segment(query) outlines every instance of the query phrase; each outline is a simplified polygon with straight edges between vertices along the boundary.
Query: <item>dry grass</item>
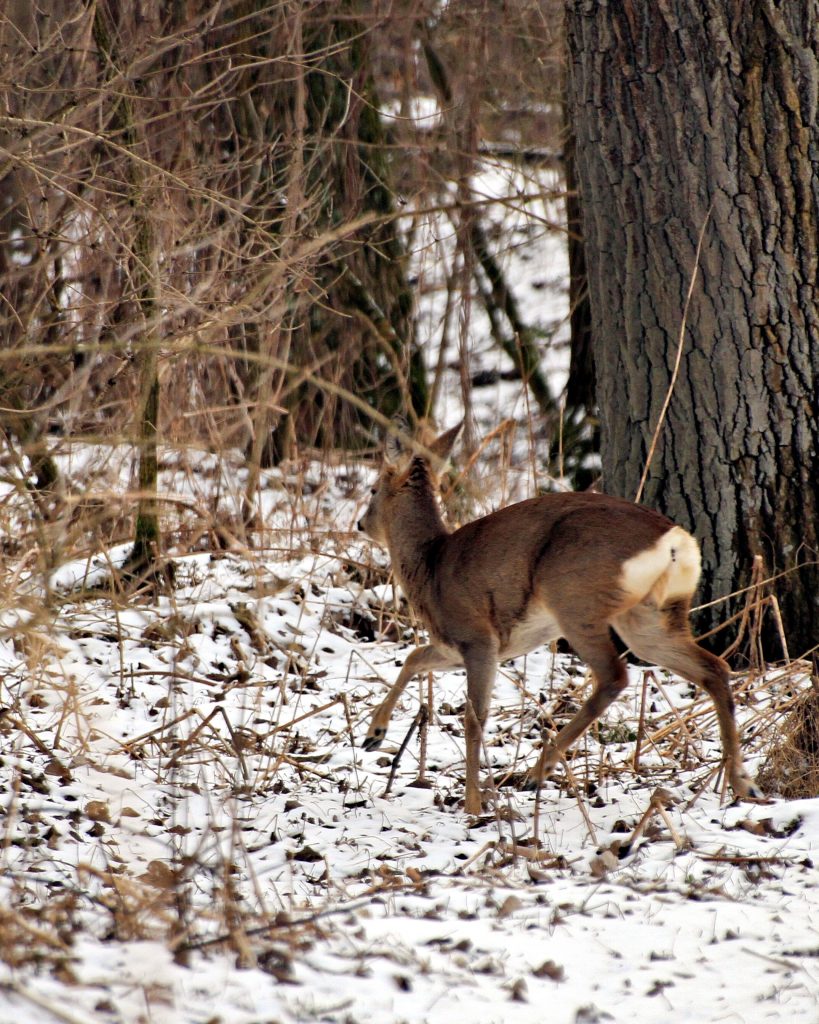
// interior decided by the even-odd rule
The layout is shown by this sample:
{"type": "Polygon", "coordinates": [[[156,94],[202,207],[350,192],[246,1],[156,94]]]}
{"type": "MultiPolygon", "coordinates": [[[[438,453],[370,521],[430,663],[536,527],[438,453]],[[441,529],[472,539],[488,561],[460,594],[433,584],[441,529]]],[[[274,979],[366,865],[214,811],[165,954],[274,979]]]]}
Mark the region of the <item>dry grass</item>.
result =
{"type": "MultiPolygon", "coordinates": [[[[253,530],[238,515],[244,493],[243,460],[235,450],[208,453],[164,448],[160,466],[164,536],[180,567],[172,591],[157,605],[149,596],[88,589],[71,591],[45,585],[50,559],[37,549],[44,539],[27,515],[26,495],[16,491],[0,509],[0,524],[17,545],[6,553],[0,600],[24,668],[0,680],[0,733],[8,763],[4,818],[0,819],[0,867],[16,887],[17,898],[0,918],[0,959],[16,968],[39,967],[68,977],[72,942],[93,928],[117,941],[162,940],[179,962],[198,950],[218,949],[283,979],[324,927],[302,904],[280,897],[257,872],[259,849],[275,841],[224,823],[218,804],[282,799],[284,822],[320,792],[339,785],[327,751],[354,750],[385,676],[378,645],[410,639],[419,623],[390,587],[384,554],[358,544],[349,529],[361,512],[370,475],[366,464],[311,453],[261,477],[257,498],[266,522],[253,530]],[[64,803],[60,790],[84,783],[89,769],[141,780],[148,796],[118,806],[115,798],[64,803]],[[220,621],[189,595],[198,582],[197,556],[217,562],[231,607],[220,621]],[[325,681],[321,648],[331,635],[355,638],[359,664],[350,679],[325,681]],[[90,656],[76,675],[65,658],[68,642],[87,642],[90,653],[101,639],[122,654],[97,671],[90,656]],[[116,845],[152,829],[165,848],[138,871],[116,845]],[[189,656],[200,642],[222,638],[230,630],[229,657],[196,665],[189,656]],[[100,743],[106,715],[133,707],[132,732],[100,743]],[[256,602],[280,603],[288,608],[276,630],[260,616],[256,602]],[[201,770],[219,794],[202,803],[192,781],[201,770]],[[309,606],[321,606],[321,636],[303,628],[309,606]],[[144,668],[125,656],[134,643],[147,651],[144,668]],[[331,580],[304,567],[336,563],[331,580]],[[223,707],[241,705],[242,715],[232,719],[223,707]],[[30,883],[47,872],[51,889],[30,883]],[[98,689],[83,686],[85,673],[94,674],[98,689]],[[77,865],[64,852],[84,850],[77,865]],[[355,600],[338,603],[345,589],[355,600]],[[192,807],[207,821],[199,828],[192,807]]],[[[645,669],[629,698],[572,750],[533,817],[508,789],[496,791],[496,812],[478,825],[491,835],[459,870],[474,885],[500,882],[522,862],[534,882],[567,869],[563,848],[546,823],[563,781],[593,847],[606,840],[598,813],[608,789],[654,792],[684,779],[701,795],[721,786],[716,721],[709,698],[690,699],[677,682],[645,669]]],[[[791,758],[785,785],[782,774],[764,777],[768,790],[798,796],[817,792],[816,695],[804,696],[808,666],[795,663],[779,672],[746,674],[733,685],[745,725],[746,751],[752,756],[774,749],[786,721],[813,709],[809,727],[789,729],[783,747],[810,753],[791,758]]],[[[70,441],[55,442],[66,465],[66,510],[53,520],[61,561],[75,557],[111,570],[111,547],[127,542],[133,525],[123,513],[130,499],[123,447],[98,448],[92,471],[73,478],[70,441]]],[[[519,688],[519,701],[493,706],[487,761],[495,760],[499,773],[522,773],[543,730],[559,728],[588,694],[591,681],[583,668],[568,675],[554,654],[551,668],[502,667],[519,688]]],[[[518,445],[523,428],[504,421],[452,485],[452,517],[465,519],[529,493],[543,471],[531,429],[528,446],[518,445]]],[[[456,815],[462,790],[460,694],[446,707],[439,690],[422,680],[419,697],[432,706],[430,746],[439,751],[442,732],[451,738],[451,759],[432,758],[426,777],[442,819],[456,815]]],[[[405,871],[398,846],[356,882],[370,893],[413,891],[425,882],[417,866],[405,871]]],[[[331,874],[326,851],[305,840],[292,852],[293,871],[306,878],[313,861],[317,892],[331,874]]],[[[353,803],[384,791],[373,762],[355,763],[355,775],[344,780],[353,803]]],[[[640,842],[663,841],[663,808],[649,804],[640,842]]],[[[411,778],[417,755],[410,744],[399,770],[411,778]]],[[[629,832],[639,824],[639,813],[622,811],[629,832]]],[[[424,777],[425,752],[416,761],[424,777]]]]}
{"type": "Polygon", "coordinates": [[[776,715],[777,728],[772,730],[770,748],[758,777],[765,791],[778,794],[787,799],[799,799],[819,796],[819,679],[814,671],[811,688],[801,693],[776,715]]]}
{"type": "MultiPolygon", "coordinates": [[[[293,809],[309,804],[315,793],[337,785],[327,751],[354,750],[383,679],[377,646],[411,636],[418,623],[385,584],[383,555],[358,548],[338,525],[336,467],[306,463],[272,475],[263,494],[269,506],[286,512],[246,544],[236,541],[227,552],[215,540],[214,522],[226,522],[215,509],[209,478],[172,462],[165,471],[190,497],[166,507],[166,530],[181,547],[176,589],[161,607],[141,598],[90,591],[52,594],[15,641],[26,662],[25,678],[6,677],[0,686],[0,731],[6,752],[19,758],[10,773],[0,842],[20,897],[0,918],[0,959],[17,968],[42,966],[54,976],[69,976],[73,944],[91,925],[117,941],[162,940],[179,963],[200,950],[228,951],[242,966],[257,966],[284,981],[310,945],[322,941],[323,925],[301,905],[280,900],[257,873],[257,850],[273,840],[226,827],[218,815],[196,832],[196,844],[185,843],[198,795],[192,781],[200,770],[219,788],[219,800],[287,799],[293,809]],[[189,650],[201,639],[216,639],[226,627],[185,596],[199,572],[185,549],[217,560],[225,577],[232,571],[230,658],[191,669],[189,650]],[[115,777],[123,771],[168,795],[141,802],[88,801],[60,811],[63,832],[52,834],[38,818],[41,806],[84,777],[88,764],[115,777]],[[121,677],[105,668],[95,693],[70,674],[54,673],[62,658],[62,635],[94,645],[105,632],[111,648],[139,644],[165,664],[136,667],[123,657],[121,677]],[[320,647],[333,635],[378,641],[358,656],[373,667],[341,682],[324,682],[320,647]],[[43,847],[53,843],[55,864],[73,839],[94,838],[100,861],[60,869],[60,885],[46,895],[27,882],[51,858],[43,847]],[[156,828],[166,849],[140,871],[117,855],[116,837],[156,828]],[[116,739],[117,749],[99,741],[100,705],[133,711],[146,725],[116,739]],[[331,581],[310,574],[289,578],[287,565],[306,557],[339,561],[331,581]],[[279,602],[288,606],[278,633],[254,609],[255,600],[279,602]],[[323,640],[302,628],[308,596],[319,612],[323,640]],[[237,721],[222,709],[239,700],[244,713],[237,721]],[[333,603],[344,588],[357,597],[349,605],[333,603]],[[24,763],[45,762],[49,765],[38,776],[24,763]],[[275,683],[260,670],[264,664],[277,670],[275,683]]],[[[647,669],[626,703],[574,748],[560,773],[594,847],[606,839],[596,813],[608,788],[674,787],[684,771],[698,794],[720,786],[716,721],[707,696],[690,702],[676,682],[647,669]]],[[[523,771],[543,728],[557,729],[589,693],[586,671],[531,671],[516,665],[501,669],[519,687],[520,701],[494,707],[490,741],[504,770],[523,771]]],[[[806,665],[796,663],[777,673],[749,674],[734,683],[750,755],[772,749],[785,721],[812,709],[810,723],[788,731],[789,749],[809,750],[813,767],[793,758],[787,782],[817,786],[817,694],[805,695],[806,665]]],[[[499,788],[494,815],[479,824],[493,834],[459,869],[474,884],[499,884],[521,863],[535,882],[567,869],[562,847],[546,825],[559,779],[544,794],[539,819],[523,820],[515,796],[499,788]]],[[[452,760],[435,759],[427,777],[443,819],[456,814],[462,788],[461,719],[423,679],[420,698],[432,704],[431,741],[449,732],[454,742],[452,760]]],[[[398,846],[356,883],[369,885],[368,894],[414,891],[426,881],[415,866],[405,872],[398,846]]],[[[295,871],[330,875],[326,852],[305,840],[291,854],[295,871]]],[[[660,841],[669,829],[661,808],[649,805],[640,835],[642,844],[660,841]]],[[[346,468],[359,481],[347,497],[344,523],[354,521],[357,495],[366,493],[367,470],[346,468]]],[[[513,491],[522,484],[507,461],[507,448],[500,444],[496,476],[513,491]]],[[[374,773],[357,796],[355,775],[348,780],[352,803],[374,791],[374,773]]],[[[790,790],[777,778],[765,786],[788,795],[806,795],[810,789],[790,790]]],[[[413,772],[415,752],[408,747],[401,770],[405,778],[413,772]]],[[[2,599],[13,610],[19,597],[12,585],[2,599]]],[[[226,489],[233,478],[230,455],[224,452],[226,489]]],[[[624,811],[628,832],[640,823],[624,811]]]]}

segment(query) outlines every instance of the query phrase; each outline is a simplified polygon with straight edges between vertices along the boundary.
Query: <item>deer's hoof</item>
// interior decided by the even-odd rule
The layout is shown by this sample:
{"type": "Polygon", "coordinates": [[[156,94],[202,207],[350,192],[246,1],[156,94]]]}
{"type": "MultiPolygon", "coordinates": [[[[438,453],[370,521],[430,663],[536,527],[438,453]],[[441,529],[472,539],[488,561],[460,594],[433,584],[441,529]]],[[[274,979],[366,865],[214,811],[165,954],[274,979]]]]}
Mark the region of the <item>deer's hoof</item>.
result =
{"type": "Polygon", "coordinates": [[[374,751],[380,747],[386,735],[386,730],[382,728],[375,728],[365,738],[361,745],[365,751],[374,751]]]}
{"type": "Polygon", "coordinates": [[[736,799],[756,803],[767,803],[771,801],[767,797],[757,784],[749,780],[744,780],[739,784],[731,786],[736,799]]]}
{"type": "Polygon", "coordinates": [[[752,802],[767,802],[766,796],[745,769],[741,766],[732,772],[730,763],[728,775],[732,792],[735,799],[752,802]]]}

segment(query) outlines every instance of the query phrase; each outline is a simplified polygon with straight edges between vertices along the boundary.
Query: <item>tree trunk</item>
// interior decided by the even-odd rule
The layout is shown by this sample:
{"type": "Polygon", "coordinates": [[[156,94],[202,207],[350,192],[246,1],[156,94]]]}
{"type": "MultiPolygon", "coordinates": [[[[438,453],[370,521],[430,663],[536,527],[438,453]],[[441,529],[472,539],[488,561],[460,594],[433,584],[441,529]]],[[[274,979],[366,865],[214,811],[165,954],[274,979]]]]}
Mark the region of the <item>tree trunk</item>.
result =
{"type": "MultiPolygon", "coordinates": [[[[635,496],[682,341],[679,371],[646,482],[645,500],[696,532],[704,546],[703,601],[720,597],[748,583],[753,556],[761,553],[769,574],[788,573],[774,583],[792,652],[801,653],[819,640],[817,537],[819,518],[819,346],[817,342],[817,229],[819,225],[819,132],[817,128],[817,82],[819,78],[819,3],[815,0],[777,5],[771,0],[664,0],[643,4],[568,0],[569,92],[577,142],[576,161],[582,198],[603,444],[604,487],[611,493],[635,496]],[[693,276],[684,335],[680,328],[693,276]]],[[[723,604],[706,615],[715,622],[727,616],[723,604]]]]}
{"type": "Polygon", "coordinates": [[[596,413],[596,395],[591,313],[582,222],[582,211],[577,182],[574,128],[567,113],[564,128],[563,163],[566,194],[567,247],[569,271],[570,331],[570,370],[567,385],[567,405],[571,408],[581,407],[589,417],[596,413]]]}
{"type": "MultiPolygon", "coordinates": [[[[329,269],[338,282],[328,288],[329,303],[342,314],[326,322],[328,344],[342,353],[348,346],[350,316],[354,324],[352,389],[388,415],[404,410],[418,417],[427,413],[429,393],[424,361],[415,336],[414,298],[406,276],[408,257],[395,221],[396,207],[390,184],[393,174],[388,140],[379,111],[380,103],[371,64],[370,41],[360,17],[369,8],[351,0],[334,8],[333,18],[318,34],[320,45],[335,47],[319,74],[307,75],[308,111],[314,128],[329,134],[332,141],[324,160],[313,166],[332,187],[323,214],[333,223],[365,213],[375,213],[382,222],[358,234],[362,244],[341,261],[342,274],[338,276],[338,265],[329,269]]],[[[329,433],[355,447],[364,435],[362,431],[343,432],[337,423],[329,433]]]]}
{"type": "MultiPolygon", "coordinates": [[[[112,127],[121,135],[123,148],[127,151],[126,172],[128,203],[133,212],[133,238],[129,256],[129,268],[134,297],[141,322],[140,336],[134,348],[139,380],[139,399],[135,414],[135,443],[138,454],[138,479],[139,489],[135,522],[134,544],[124,566],[125,576],[162,582],[166,577],[160,558],[161,537],[157,496],[158,468],[157,446],[159,415],[159,391],[158,358],[161,338],[158,253],[153,210],[155,197],[148,183],[147,161],[140,152],[146,149],[141,140],[132,98],[123,94],[116,102],[111,118],[112,127]]],[[[119,61],[113,45],[103,10],[98,7],[92,30],[106,74],[118,66],[119,61]]],[[[141,99],[142,85],[141,81],[134,86],[134,95],[141,99]]]]}
{"type": "MultiPolygon", "coordinates": [[[[135,427],[138,456],[138,477],[139,491],[135,524],[134,544],[126,563],[126,570],[138,577],[146,575],[154,580],[162,580],[160,519],[157,497],[158,477],[158,455],[157,451],[160,393],[158,366],[160,340],[159,276],[155,238],[149,207],[147,203],[135,211],[137,232],[133,245],[132,270],[136,295],[144,328],[137,343],[136,354],[140,388],[135,427]]],[[[144,201],[145,197],[135,185],[135,196],[144,201]]]]}

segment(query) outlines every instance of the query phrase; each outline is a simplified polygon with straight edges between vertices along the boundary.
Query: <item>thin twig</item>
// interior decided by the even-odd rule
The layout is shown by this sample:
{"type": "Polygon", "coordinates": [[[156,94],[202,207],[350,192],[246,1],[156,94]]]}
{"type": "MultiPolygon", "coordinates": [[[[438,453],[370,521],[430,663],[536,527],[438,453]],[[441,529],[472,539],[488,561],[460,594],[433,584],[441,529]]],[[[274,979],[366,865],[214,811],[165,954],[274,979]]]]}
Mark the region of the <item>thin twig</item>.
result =
{"type": "Polygon", "coordinates": [[[15,980],[0,983],[0,991],[4,990],[18,995],[65,1024],[92,1024],[92,1019],[86,1016],[80,1017],[67,1010],[56,1001],[48,999],[26,987],[15,980]]]}
{"type": "Polygon", "coordinates": [[[675,362],[670,381],[654,432],[641,479],[634,499],[637,503],[641,500],[647,478],[659,438],[671,400],[680,368],[689,308],[699,267],[699,262],[705,231],[713,209],[713,199],[705,217],[699,235],[696,249],[694,266],[685,301],[678,340],[675,362]]]}
{"type": "MultiPolygon", "coordinates": [[[[419,784],[424,784],[426,780],[426,775],[428,748],[428,739],[430,714],[428,713],[421,722],[419,734],[419,767],[417,779],[419,784]]],[[[424,703],[423,695],[424,679],[419,679],[419,696],[423,707],[425,702],[429,713],[433,705],[433,674],[429,672],[426,679],[427,687],[427,699],[424,703]]]]}
{"type": "MultiPolygon", "coordinates": [[[[297,919],[281,918],[256,927],[245,930],[245,936],[252,936],[264,934],[271,931],[292,929],[302,927],[321,919],[340,914],[346,914],[368,906],[378,897],[379,893],[374,893],[371,897],[340,906],[326,909],[297,919]]],[[[193,938],[174,947],[174,951],[190,951],[224,943],[232,940],[233,936],[229,933],[224,933],[208,939],[199,939],[193,938]]]]}
{"type": "Polygon", "coordinates": [[[393,760],[387,785],[382,797],[388,796],[391,790],[400,760],[416,728],[422,724],[428,718],[429,712],[426,704],[422,704],[418,712],[412,722],[393,760]]]}
{"type": "Polygon", "coordinates": [[[298,716],[285,723],[275,726],[263,735],[264,740],[277,733],[290,729],[295,725],[307,719],[325,711],[337,704],[344,703],[343,696],[337,696],[332,700],[324,704],[298,716]]]}
{"type": "Polygon", "coordinates": [[[636,740],[632,762],[634,773],[638,772],[642,748],[642,744],[645,731],[645,716],[647,700],[648,683],[649,679],[654,680],[653,672],[645,671],[643,673],[640,707],[636,740]]]}

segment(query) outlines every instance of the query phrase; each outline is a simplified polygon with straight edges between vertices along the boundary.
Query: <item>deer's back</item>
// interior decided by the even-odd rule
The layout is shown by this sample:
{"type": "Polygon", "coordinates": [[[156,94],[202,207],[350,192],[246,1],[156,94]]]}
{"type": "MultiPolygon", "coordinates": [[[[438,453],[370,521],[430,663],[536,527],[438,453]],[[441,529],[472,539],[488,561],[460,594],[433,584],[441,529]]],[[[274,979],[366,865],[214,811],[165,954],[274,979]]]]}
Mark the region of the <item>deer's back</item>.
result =
{"type": "Polygon", "coordinates": [[[627,501],[593,493],[545,495],[514,504],[469,523],[439,541],[435,555],[435,597],[418,609],[439,641],[455,646],[488,623],[499,639],[502,655],[513,656],[562,635],[559,619],[580,612],[608,620],[622,604],[625,595],[621,585],[624,564],[654,547],[675,525],[663,515],[627,501]]]}

